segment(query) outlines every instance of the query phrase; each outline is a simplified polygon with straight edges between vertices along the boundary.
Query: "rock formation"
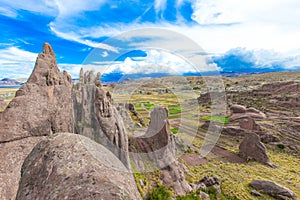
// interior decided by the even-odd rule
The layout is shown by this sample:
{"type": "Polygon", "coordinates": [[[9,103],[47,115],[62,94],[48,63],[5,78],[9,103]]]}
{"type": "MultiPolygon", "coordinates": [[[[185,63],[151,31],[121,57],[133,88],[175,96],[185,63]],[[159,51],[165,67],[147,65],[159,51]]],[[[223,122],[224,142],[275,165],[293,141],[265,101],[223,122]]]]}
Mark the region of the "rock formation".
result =
{"type": "Polygon", "coordinates": [[[180,164],[176,161],[175,154],[175,140],[173,135],[171,134],[169,121],[168,120],[168,111],[166,108],[158,107],[151,112],[151,120],[148,128],[145,134],[141,136],[137,137],[129,137],[129,147],[130,155],[132,158],[136,168],[142,171],[147,170],[145,164],[151,163],[161,170],[161,179],[164,184],[168,187],[173,187],[176,194],[181,195],[191,191],[191,187],[190,186],[185,179],[183,171],[181,169],[180,164]]]}
{"type": "Polygon", "coordinates": [[[28,81],[16,92],[16,96],[9,104],[6,109],[2,114],[2,119],[0,122],[0,141],[9,141],[32,136],[50,135],[59,132],[73,132],[73,124],[72,101],[71,95],[72,81],[70,76],[65,72],[61,73],[56,64],[56,59],[53,51],[51,47],[48,43],[44,43],[43,52],[39,54],[33,71],[28,81]]]}
{"type": "Polygon", "coordinates": [[[297,198],[295,193],[289,189],[282,186],[276,183],[266,180],[253,180],[250,184],[250,186],[257,190],[262,191],[262,192],[274,197],[274,198],[279,199],[285,200],[288,199],[296,200],[297,198]]]}
{"type": "Polygon", "coordinates": [[[100,199],[141,199],[139,194],[133,177],[131,173],[126,173],[126,168],[117,157],[103,146],[83,136],[74,134],[65,133],[63,134],[57,134],[42,141],[35,147],[25,160],[21,171],[22,175],[16,200],[47,199],[100,199]]]}
{"type": "Polygon", "coordinates": [[[100,73],[95,77],[94,73],[90,71],[85,72],[81,69],[80,74],[80,82],[74,87],[73,94],[73,101],[75,121],[75,132],[78,134],[84,135],[101,144],[110,150],[127,166],[129,166],[128,149],[128,139],[122,119],[113,103],[110,93],[105,91],[100,81],[100,73]]]}
{"type": "Polygon", "coordinates": [[[1,96],[0,97],[0,112],[6,108],[6,104],[1,96]]]}
{"type": "Polygon", "coordinates": [[[9,104],[4,112],[0,113],[0,157],[1,161],[0,170],[0,199],[15,199],[19,180],[21,166],[25,158],[36,144],[45,136],[60,132],[73,132],[73,117],[71,91],[72,86],[71,77],[65,72],[61,73],[56,64],[55,55],[49,43],[44,43],[43,52],[39,54],[32,74],[27,82],[17,91],[16,96],[9,104]]]}
{"type": "Polygon", "coordinates": [[[266,152],[266,148],[263,143],[261,143],[259,136],[253,132],[248,132],[245,136],[244,140],[243,140],[239,146],[239,156],[247,160],[253,160],[272,167],[275,167],[275,165],[271,163],[270,162],[269,158],[266,152]]]}
{"type": "Polygon", "coordinates": [[[233,105],[230,107],[231,113],[230,121],[235,121],[250,117],[254,119],[265,119],[266,117],[266,115],[260,111],[254,108],[247,108],[241,105],[233,105]]]}
{"type": "Polygon", "coordinates": [[[259,131],[260,129],[259,125],[256,122],[253,118],[249,117],[248,117],[246,118],[245,118],[241,120],[240,119],[239,126],[243,129],[253,131],[259,131]]]}

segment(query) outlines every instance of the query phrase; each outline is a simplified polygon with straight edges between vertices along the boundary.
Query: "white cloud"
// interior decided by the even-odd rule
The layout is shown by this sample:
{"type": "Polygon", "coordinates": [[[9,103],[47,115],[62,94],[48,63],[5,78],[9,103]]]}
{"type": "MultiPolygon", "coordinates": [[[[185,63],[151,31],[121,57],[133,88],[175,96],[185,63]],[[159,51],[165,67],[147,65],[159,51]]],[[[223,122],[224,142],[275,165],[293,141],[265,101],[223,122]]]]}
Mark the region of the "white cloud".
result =
{"type": "Polygon", "coordinates": [[[157,13],[161,11],[164,11],[166,8],[167,0],[155,0],[154,5],[154,7],[157,13]]]}
{"type": "Polygon", "coordinates": [[[33,69],[34,65],[37,55],[38,54],[26,51],[25,51],[16,47],[8,47],[10,48],[1,49],[0,52],[0,78],[8,78],[6,77],[13,78],[19,78],[28,77],[33,69]]]}
{"type": "Polygon", "coordinates": [[[41,0],[43,1],[38,0],[34,0],[26,1],[26,3],[25,4],[23,0],[13,0],[15,1],[7,0],[2,0],[1,3],[1,7],[0,13],[6,16],[14,18],[18,16],[18,10],[24,10],[42,14],[44,15],[55,16],[57,13],[57,9],[56,4],[52,1],[54,0],[41,0]]]}

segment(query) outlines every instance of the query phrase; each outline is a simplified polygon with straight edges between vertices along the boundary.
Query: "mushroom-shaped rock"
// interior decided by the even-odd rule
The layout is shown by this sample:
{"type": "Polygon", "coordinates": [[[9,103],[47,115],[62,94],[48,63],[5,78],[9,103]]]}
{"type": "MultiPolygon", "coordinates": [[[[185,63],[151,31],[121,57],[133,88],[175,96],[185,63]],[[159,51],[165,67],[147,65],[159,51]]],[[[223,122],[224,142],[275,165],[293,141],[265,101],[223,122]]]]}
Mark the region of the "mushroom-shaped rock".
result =
{"type": "Polygon", "coordinates": [[[22,177],[20,183],[16,200],[46,199],[50,200],[59,199],[114,199],[141,199],[132,174],[127,171],[127,169],[117,157],[103,146],[81,135],[65,133],[52,136],[38,143],[24,161],[21,172],[22,177]]]}

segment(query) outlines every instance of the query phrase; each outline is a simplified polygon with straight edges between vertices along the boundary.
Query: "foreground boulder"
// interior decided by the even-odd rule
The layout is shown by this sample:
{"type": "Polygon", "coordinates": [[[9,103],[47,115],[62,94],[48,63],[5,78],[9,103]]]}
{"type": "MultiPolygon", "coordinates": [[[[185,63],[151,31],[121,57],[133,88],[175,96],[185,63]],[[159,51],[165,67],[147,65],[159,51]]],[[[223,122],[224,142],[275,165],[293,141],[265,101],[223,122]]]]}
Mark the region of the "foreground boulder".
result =
{"type": "Polygon", "coordinates": [[[261,142],[259,136],[253,132],[248,132],[245,136],[245,137],[239,146],[239,156],[247,160],[253,160],[272,167],[275,167],[275,165],[271,163],[267,154],[265,145],[261,142]]]}
{"type": "Polygon", "coordinates": [[[262,191],[262,192],[274,197],[274,198],[279,199],[285,200],[289,199],[296,200],[297,198],[294,192],[289,189],[282,186],[276,183],[266,180],[255,180],[250,183],[250,186],[257,190],[262,191]]]}
{"type": "Polygon", "coordinates": [[[25,138],[21,140],[18,140],[5,143],[0,143],[0,158],[1,162],[0,167],[0,199],[15,199],[17,193],[19,181],[21,177],[21,167],[24,161],[27,156],[38,142],[45,137],[28,137],[30,138],[25,138]]]}
{"type": "Polygon", "coordinates": [[[73,88],[73,101],[75,121],[75,132],[85,136],[103,145],[111,151],[127,166],[129,166],[128,147],[128,138],[123,121],[116,108],[113,104],[113,100],[109,92],[105,91],[100,81],[100,73],[98,73],[96,77],[92,71],[86,71],[85,74],[82,68],[80,74],[80,82],[73,88]]]}
{"type": "Polygon", "coordinates": [[[80,135],[66,133],[52,136],[47,139],[40,142],[32,151],[25,160],[21,171],[22,175],[16,200],[46,199],[50,200],[59,199],[126,199],[141,199],[137,189],[136,184],[132,175],[117,157],[104,147],[85,137],[80,135]]]}
{"type": "Polygon", "coordinates": [[[72,100],[71,96],[72,80],[70,76],[65,71],[61,73],[56,63],[56,58],[51,46],[46,42],[43,47],[43,52],[39,54],[33,71],[27,82],[16,92],[16,96],[9,104],[6,109],[2,114],[0,124],[0,141],[10,141],[32,136],[50,135],[59,132],[73,132],[73,123],[72,100]]]}

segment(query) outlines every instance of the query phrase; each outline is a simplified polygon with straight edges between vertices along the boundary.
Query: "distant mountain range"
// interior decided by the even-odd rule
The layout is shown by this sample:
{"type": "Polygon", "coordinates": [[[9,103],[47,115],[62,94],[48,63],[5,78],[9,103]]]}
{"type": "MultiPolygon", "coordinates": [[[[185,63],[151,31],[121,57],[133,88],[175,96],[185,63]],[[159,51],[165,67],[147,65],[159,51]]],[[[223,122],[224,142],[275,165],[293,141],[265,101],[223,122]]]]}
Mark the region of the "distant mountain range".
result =
{"type": "Polygon", "coordinates": [[[23,84],[23,82],[18,81],[14,79],[6,78],[4,78],[0,80],[0,85],[3,86],[18,86],[23,84]]]}
{"type": "MultiPolygon", "coordinates": [[[[128,79],[132,79],[151,78],[160,78],[170,76],[179,76],[181,75],[177,75],[165,73],[157,73],[145,74],[141,73],[129,74],[125,74],[121,72],[111,72],[113,73],[102,74],[101,79],[102,82],[107,83],[117,82],[121,82],[128,79]]],[[[245,76],[255,74],[262,74],[272,72],[288,71],[288,70],[266,69],[263,69],[259,70],[249,70],[248,72],[244,71],[224,71],[218,72],[214,71],[208,72],[190,72],[182,74],[181,76],[187,77],[188,76],[216,76],[220,75],[224,77],[234,77],[245,76]]],[[[0,86],[19,86],[23,85],[26,81],[25,79],[15,80],[16,79],[4,78],[0,81],[0,86]]],[[[73,78],[73,82],[76,82],[80,79],[76,78],[73,78]]]]}

